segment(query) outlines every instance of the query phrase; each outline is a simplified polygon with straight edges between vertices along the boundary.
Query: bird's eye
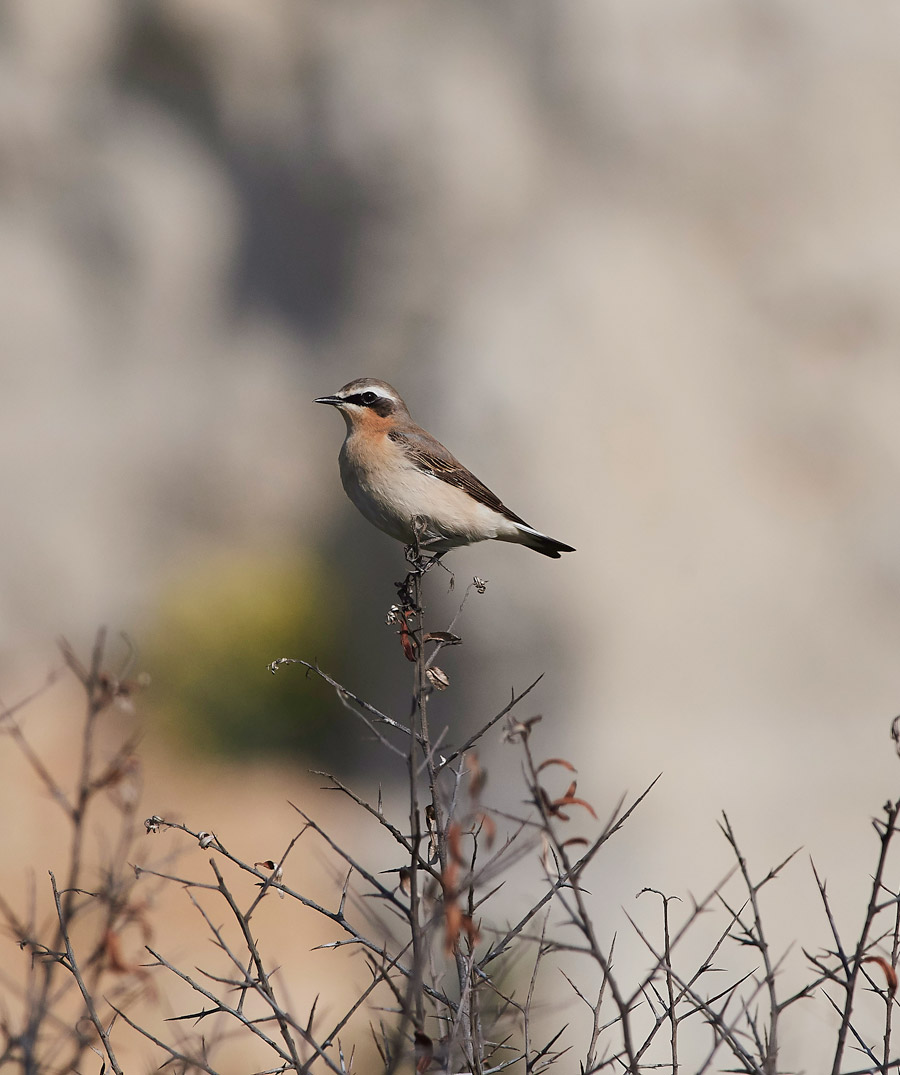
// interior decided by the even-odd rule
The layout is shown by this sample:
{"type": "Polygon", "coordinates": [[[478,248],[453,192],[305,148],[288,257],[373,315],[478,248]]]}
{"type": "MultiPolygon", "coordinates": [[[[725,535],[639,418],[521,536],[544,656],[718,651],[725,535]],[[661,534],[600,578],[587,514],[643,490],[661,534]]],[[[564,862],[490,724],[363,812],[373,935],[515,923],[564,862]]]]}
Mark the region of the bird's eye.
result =
{"type": "Polygon", "coordinates": [[[370,405],[376,401],[378,397],[376,393],[371,391],[365,391],[361,396],[362,402],[366,405],[370,405]]]}

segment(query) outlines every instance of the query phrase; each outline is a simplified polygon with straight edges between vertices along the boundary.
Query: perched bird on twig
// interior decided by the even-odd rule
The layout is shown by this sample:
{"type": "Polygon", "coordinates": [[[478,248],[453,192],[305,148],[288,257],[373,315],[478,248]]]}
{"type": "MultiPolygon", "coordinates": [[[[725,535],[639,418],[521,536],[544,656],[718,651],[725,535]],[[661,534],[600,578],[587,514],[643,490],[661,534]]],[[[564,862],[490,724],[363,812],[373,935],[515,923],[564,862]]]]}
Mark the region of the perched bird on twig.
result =
{"type": "Polygon", "coordinates": [[[384,532],[407,545],[437,555],[459,546],[490,539],[522,544],[546,556],[558,558],[562,552],[576,551],[570,546],[537,531],[520,518],[431,435],[414,423],[402,398],[387,382],[363,377],[347,384],[333,395],[320,397],[313,402],[335,406],[345,418],[347,432],[339,457],[341,479],[348,497],[367,519],[384,532]]]}

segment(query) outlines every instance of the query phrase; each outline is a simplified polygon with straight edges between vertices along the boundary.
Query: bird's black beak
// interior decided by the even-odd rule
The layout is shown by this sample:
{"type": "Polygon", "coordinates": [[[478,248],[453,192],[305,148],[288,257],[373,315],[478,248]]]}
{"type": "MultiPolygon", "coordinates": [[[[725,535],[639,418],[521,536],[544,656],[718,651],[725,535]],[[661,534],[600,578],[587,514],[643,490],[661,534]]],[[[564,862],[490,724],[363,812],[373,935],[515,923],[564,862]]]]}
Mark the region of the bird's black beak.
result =
{"type": "Polygon", "coordinates": [[[313,402],[335,406],[339,406],[343,401],[340,397],[332,395],[333,396],[325,396],[314,399],[313,402]]]}

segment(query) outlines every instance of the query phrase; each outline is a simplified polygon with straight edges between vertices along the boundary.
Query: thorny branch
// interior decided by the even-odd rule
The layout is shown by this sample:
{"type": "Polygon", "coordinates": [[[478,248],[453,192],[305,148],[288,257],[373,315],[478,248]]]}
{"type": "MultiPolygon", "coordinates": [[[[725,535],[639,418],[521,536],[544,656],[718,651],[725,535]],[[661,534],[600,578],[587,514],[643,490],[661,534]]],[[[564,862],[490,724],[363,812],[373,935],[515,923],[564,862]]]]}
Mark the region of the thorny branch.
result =
{"type": "Polygon", "coordinates": [[[760,892],[780,877],[793,855],[755,881],[727,816],[721,826],[737,866],[700,902],[659,892],[662,918],[650,928],[625,914],[649,961],[616,966],[617,932],[605,937],[587,877],[608,842],[619,835],[657,780],[627,805],[624,795],[601,826],[592,803],[579,792],[570,760],[538,753],[538,716],[521,719],[514,712],[540,681],[540,676],[457,746],[434,723],[431,700],[450,683],[435,658],[463,640],[454,632],[468,594],[485,586],[475,579],[447,631],[427,631],[424,589],[427,573],[441,560],[413,550],[389,620],[414,671],[408,717],[387,715],[307,661],[283,657],[269,667],[297,664],[330,686],[385,753],[405,760],[407,788],[405,806],[359,792],[344,776],[320,773],[383,841],[356,852],[302,805],[292,804],[301,824],[278,857],[248,862],[212,832],[154,815],[145,822],[147,833],[171,832],[182,844],[209,851],[209,874],[191,878],[173,865],[128,863],[133,856],[137,735],[126,728],[100,735],[106,712],[127,705],[143,681],[127,679],[133,650],[117,674],[107,671],[107,633],[99,631],[87,664],[61,643],[65,669],[79,681],[86,700],[72,779],[55,771],[33,746],[26,723],[31,705],[61,678],[57,669],[33,695],[0,710],[0,727],[71,831],[61,888],[50,873],[55,914],[49,923],[0,894],[0,916],[31,962],[24,986],[0,970],[0,990],[22,997],[18,1022],[0,1005],[0,1062],[33,1075],[84,1068],[84,1053],[93,1049],[111,1072],[127,1070],[120,1058],[135,1035],[162,1052],[165,1069],[216,1073],[211,1054],[233,1033],[251,1037],[260,1051],[262,1072],[329,1072],[394,1071],[492,1073],[512,1068],[534,1075],[559,1067],[577,1032],[544,997],[543,982],[560,972],[588,1016],[581,1072],[708,1072],[723,1049],[736,1070],[755,1075],[778,1075],[785,1016],[798,1000],[820,998],[839,1015],[832,1072],[840,1075],[848,1045],[869,1063],[854,1074],[898,1071],[891,1041],[900,941],[900,903],[891,855],[900,802],[889,802],[874,824],[880,845],[860,937],[846,945],[824,881],[814,872],[830,935],[826,949],[807,956],[814,975],[784,999],[777,988],[784,961],[772,956],[760,892]],[[366,975],[348,999],[318,995],[301,1017],[290,997],[290,979],[269,961],[279,939],[259,923],[267,917],[294,931],[299,915],[315,916],[327,933],[315,949],[347,950],[366,975]],[[135,885],[181,886],[217,961],[192,969],[151,939],[149,902],[134,899],[135,885]],[[483,796],[488,773],[473,748],[492,744],[521,751],[526,810],[491,804],[483,796]],[[134,999],[171,978],[196,999],[170,1016],[177,1037],[146,1025],[133,1011],[134,999]],[[88,866],[89,821],[113,810],[122,831],[112,844],[98,884],[88,866]],[[862,982],[884,1000],[884,1021],[877,1041],[853,1016],[862,982]],[[334,879],[334,898],[312,899],[304,870],[322,856],[334,879]],[[730,941],[759,959],[759,967],[736,974],[718,968],[730,941]],[[702,956],[687,957],[685,940],[712,914],[719,923],[702,956]],[[128,926],[139,930],[151,962],[143,966],[123,956],[122,933],[128,926]],[[91,938],[82,923],[100,908],[100,930],[91,938]],[[380,1061],[363,1042],[367,1021],[380,1061]],[[247,898],[239,887],[249,879],[255,887],[247,898]],[[75,1019],[61,1013],[77,1001],[75,1019]]]}

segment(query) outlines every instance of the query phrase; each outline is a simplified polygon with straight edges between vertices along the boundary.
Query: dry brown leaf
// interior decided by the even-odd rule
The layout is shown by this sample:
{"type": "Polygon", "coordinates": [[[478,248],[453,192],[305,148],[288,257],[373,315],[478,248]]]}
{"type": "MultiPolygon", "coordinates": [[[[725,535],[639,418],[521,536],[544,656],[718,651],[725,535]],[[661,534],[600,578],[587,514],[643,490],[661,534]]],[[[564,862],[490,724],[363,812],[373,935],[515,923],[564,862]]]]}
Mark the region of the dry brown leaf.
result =
{"type": "Polygon", "coordinates": [[[435,666],[426,669],[426,677],[431,686],[435,689],[441,691],[446,690],[449,686],[449,678],[443,670],[435,666]]]}
{"type": "Polygon", "coordinates": [[[554,801],[553,806],[555,815],[563,820],[568,820],[568,815],[564,815],[558,808],[564,806],[578,805],[586,809],[594,819],[597,819],[597,814],[591,805],[585,800],[571,796],[566,796],[562,798],[554,801]]]}
{"type": "Polygon", "coordinates": [[[545,812],[550,816],[556,817],[563,821],[569,820],[568,815],[563,812],[560,808],[560,800],[551,800],[548,794],[544,788],[538,785],[538,790],[542,806],[545,812]]]}
{"type": "Polygon", "coordinates": [[[474,948],[479,942],[481,938],[480,930],[478,926],[474,921],[470,915],[463,915],[462,923],[462,927],[467,936],[470,946],[474,948]]]}
{"type": "Polygon", "coordinates": [[[463,914],[457,903],[453,901],[445,904],[445,949],[448,955],[456,950],[462,925],[463,914]]]}
{"type": "Polygon", "coordinates": [[[415,662],[416,658],[415,644],[409,629],[408,623],[405,614],[401,613],[400,626],[400,632],[399,632],[402,648],[407,659],[411,662],[415,662]]]}
{"type": "Polygon", "coordinates": [[[441,882],[445,900],[455,899],[456,893],[456,888],[459,876],[459,865],[457,859],[449,863],[441,875],[441,882]]]}
{"type": "Polygon", "coordinates": [[[536,771],[540,772],[546,767],[553,765],[558,765],[563,767],[572,772],[577,772],[577,769],[568,761],[562,758],[549,758],[544,761],[538,766],[536,771]]]}
{"type": "Polygon", "coordinates": [[[423,642],[440,642],[445,645],[452,645],[461,644],[462,640],[460,636],[444,631],[436,631],[425,634],[423,642]]]}
{"type": "Polygon", "coordinates": [[[409,895],[411,888],[411,869],[408,867],[402,867],[399,871],[399,879],[400,889],[405,895],[409,895]]]}
{"type": "Polygon", "coordinates": [[[120,934],[112,929],[107,929],[104,934],[103,945],[107,969],[115,973],[126,974],[134,974],[144,978],[148,973],[140,964],[128,962],[123,953],[120,934]]]}
{"type": "Polygon", "coordinates": [[[898,983],[898,977],[895,969],[885,958],[878,956],[870,956],[862,959],[860,963],[875,963],[880,966],[885,975],[888,994],[893,997],[897,989],[898,983]]]}
{"type": "Polygon", "coordinates": [[[477,801],[486,782],[487,776],[486,772],[481,766],[476,752],[472,751],[465,755],[465,759],[469,775],[469,789],[471,797],[477,801]]]}
{"type": "Polygon", "coordinates": [[[452,860],[456,863],[463,863],[463,858],[461,840],[461,828],[458,822],[453,822],[449,827],[447,833],[447,844],[452,860]]]}
{"type": "Polygon", "coordinates": [[[121,940],[118,933],[109,928],[104,935],[104,949],[106,957],[107,968],[114,973],[128,973],[131,968],[124,958],[121,947],[121,940]]]}
{"type": "Polygon", "coordinates": [[[416,1031],[414,1037],[414,1052],[416,1064],[416,1071],[417,1075],[423,1075],[428,1069],[431,1064],[434,1054],[434,1045],[432,1039],[427,1035],[420,1031],[416,1031]]]}

